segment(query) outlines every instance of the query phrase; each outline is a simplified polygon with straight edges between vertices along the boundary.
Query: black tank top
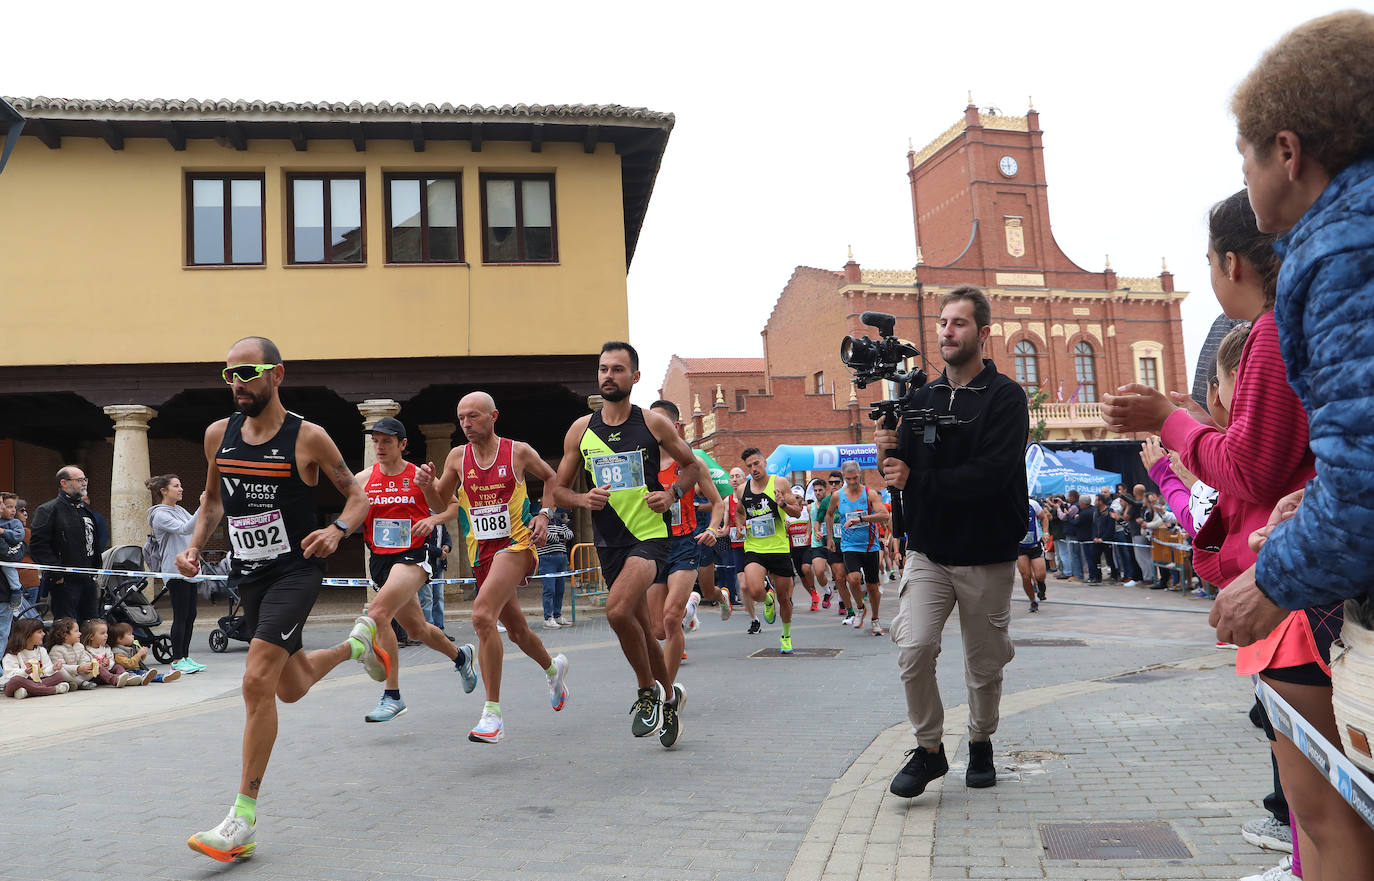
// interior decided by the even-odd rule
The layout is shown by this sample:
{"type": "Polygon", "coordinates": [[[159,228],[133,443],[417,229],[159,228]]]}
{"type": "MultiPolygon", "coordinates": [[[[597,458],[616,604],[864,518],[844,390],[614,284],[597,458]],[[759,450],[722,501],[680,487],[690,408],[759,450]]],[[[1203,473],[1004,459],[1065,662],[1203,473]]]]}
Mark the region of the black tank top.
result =
{"type": "Polygon", "coordinates": [[[579,445],[592,486],[623,486],[627,488],[613,488],[608,504],[600,510],[591,512],[596,543],[600,546],[628,546],[642,541],[669,536],[669,513],[655,514],[644,501],[648,493],[661,491],[659,443],[647,426],[641,408],[632,405],[629,416],[623,424],[612,426],[605,424],[600,410],[593,413],[579,445]]]}
{"type": "Polygon", "coordinates": [[[279,432],[265,443],[254,445],[244,442],[241,431],[246,416],[239,412],[230,418],[214,461],[221,475],[221,496],[228,525],[233,556],[233,573],[255,576],[296,565],[312,564],[301,556],[301,542],[318,524],[315,489],[302,481],[295,459],[297,441],[303,417],[288,411],[279,432]]]}

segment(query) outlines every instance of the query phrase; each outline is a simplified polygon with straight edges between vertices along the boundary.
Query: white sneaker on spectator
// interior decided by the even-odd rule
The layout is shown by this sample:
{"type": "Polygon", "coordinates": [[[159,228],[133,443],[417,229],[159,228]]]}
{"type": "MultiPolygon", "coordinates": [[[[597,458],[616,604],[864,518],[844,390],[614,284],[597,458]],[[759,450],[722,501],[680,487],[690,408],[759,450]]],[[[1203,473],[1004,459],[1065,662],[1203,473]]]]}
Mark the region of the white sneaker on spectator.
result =
{"type": "Polygon", "coordinates": [[[553,618],[549,617],[544,620],[544,629],[558,629],[562,626],[553,618]]]}
{"type": "Polygon", "coordinates": [[[66,682],[62,682],[55,686],[55,692],[59,694],[68,693],[71,688],[70,684],[66,682]]]}
{"type": "Polygon", "coordinates": [[[1279,864],[1259,874],[1251,875],[1241,879],[1241,881],[1294,881],[1300,877],[1291,873],[1292,861],[1292,856],[1284,856],[1279,864]]]}
{"type": "Polygon", "coordinates": [[[1128,580],[1122,585],[1125,587],[1134,587],[1138,586],[1139,582],[1132,580],[1128,580]]]}
{"type": "Polygon", "coordinates": [[[115,687],[122,688],[134,683],[141,684],[141,679],[126,671],[117,675],[115,687]]]}

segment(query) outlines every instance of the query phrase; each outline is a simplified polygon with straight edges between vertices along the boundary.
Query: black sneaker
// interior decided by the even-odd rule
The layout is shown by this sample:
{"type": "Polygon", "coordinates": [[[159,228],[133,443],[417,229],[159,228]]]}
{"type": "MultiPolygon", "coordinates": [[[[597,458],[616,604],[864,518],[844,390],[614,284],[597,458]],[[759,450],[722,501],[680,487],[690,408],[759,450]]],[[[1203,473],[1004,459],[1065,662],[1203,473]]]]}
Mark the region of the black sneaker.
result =
{"type": "Polygon", "coordinates": [[[1038,599],[1042,600],[1046,600],[1046,586],[1044,582],[1038,582],[1037,587],[1038,599]]]}
{"type": "Polygon", "coordinates": [[[900,797],[913,798],[923,793],[929,782],[945,775],[949,768],[942,743],[936,753],[931,753],[922,747],[907,751],[908,761],[892,780],[889,789],[892,794],[900,797]]]}
{"type": "Polygon", "coordinates": [[[636,737],[644,737],[658,732],[663,723],[662,700],[662,688],[656,682],[652,687],[638,690],[638,696],[631,709],[632,721],[632,734],[636,737]]]}
{"type": "Polygon", "coordinates": [[[966,786],[973,788],[985,788],[994,786],[996,782],[996,772],[993,756],[992,745],[990,741],[969,741],[969,758],[966,773],[966,786]]]}
{"type": "Polygon", "coordinates": [[[1039,604],[1035,599],[1030,602],[1030,612],[1034,613],[1038,612],[1039,604]]]}
{"type": "Polygon", "coordinates": [[[761,623],[756,619],[752,620],[748,629],[745,635],[753,635],[761,633],[761,623]]]}
{"type": "Polygon", "coordinates": [[[674,703],[665,702],[662,706],[662,727],[659,733],[660,744],[667,749],[673,747],[680,737],[682,730],[681,714],[685,707],[686,695],[684,686],[675,683],[673,687],[674,695],[674,703]]]}

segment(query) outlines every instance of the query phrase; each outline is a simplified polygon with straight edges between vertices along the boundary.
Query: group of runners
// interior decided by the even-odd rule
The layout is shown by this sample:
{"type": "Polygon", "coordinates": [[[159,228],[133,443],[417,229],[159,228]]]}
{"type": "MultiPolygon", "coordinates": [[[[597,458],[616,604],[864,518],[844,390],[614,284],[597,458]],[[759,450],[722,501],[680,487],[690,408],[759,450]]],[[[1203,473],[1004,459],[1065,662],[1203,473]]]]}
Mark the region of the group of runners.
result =
{"type": "MultiPolygon", "coordinates": [[[[770,476],[758,449],[746,450],[729,500],[722,500],[706,468],[687,445],[676,406],[664,400],[645,411],[628,400],[639,375],[637,351],[627,342],[606,342],[597,365],[603,407],[573,422],[556,472],[527,444],[497,435],[498,410],[492,396],[478,390],[461,398],[456,415],[467,442],[449,450],[441,465],[406,462],[406,428],[395,418],[380,419],[370,430],[377,463],[353,474],[325,430],[284,408],[277,393],[286,373],[278,347],[266,338],[249,336],[230,348],[223,373],[239,412],[208,427],[204,443],[208,464],[205,502],[189,548],[177,557],[178,570],[189,577],[199,573],[201,549],[224,517],[233,551],[230,583],[239,593],[252,634],[241,688],[246,709],[240,786],[230,813],[214,828],[190,836],[189,847],[222,862],[246,859],[256,850],[256,802],[277,732],[277,701],[296,702],[335,666],[355,660],[385,689],[366,722],[387,722],[405,712],[393,622],[452,662],[464,692],[475,691],[479,676],[487,698],[469,740],[495,744],[505,737],[500,699],[504,646],[497,625],[545,676],[552,711],[565,708],[569,659],[549,653],[518,605],[516,588],[536,572],[551,507],[589,509],[602,577],[608,589],[605,613],[636,679],[630,733],[673,747],[682,735],[687,690],[676,680],[684,653],[684,629],[695,628],[703,552],[728,535],[743,541],[743,594],[749,607],[762,603],[767,621],[782,620],[781,652],[791,653],[793,575],[801,575],[817,610],[828,567],[840,592],[844,622],[859,628],[869,607],[874,635],[879,634],[879,528],[890,516],[877,493],[862,485],[857,465],[817,483],[809,501],[782,477],[770,476]],[[472,619],[479,643],[458,645],[423,618],[417,595],[431,576],[423,544],[437,524],[458,519],[477,583],[472,619]],[[343,642],[326,649],[302,651],[302,630],[323,582],[323,559],[359,528],[370,552],[369,573],[378,590],[343,642]],[[340,517],[317,529],[315,491],[322,472],[346,500],[340,517]],[[537,504],[526,491],[531,477],[545,487],[537,504]],[[697,509],[710,512],[706,528],[697,528],[697,509]]],[[[721,618],[730,617],[729,593],[721,591],[721,618]]]]}

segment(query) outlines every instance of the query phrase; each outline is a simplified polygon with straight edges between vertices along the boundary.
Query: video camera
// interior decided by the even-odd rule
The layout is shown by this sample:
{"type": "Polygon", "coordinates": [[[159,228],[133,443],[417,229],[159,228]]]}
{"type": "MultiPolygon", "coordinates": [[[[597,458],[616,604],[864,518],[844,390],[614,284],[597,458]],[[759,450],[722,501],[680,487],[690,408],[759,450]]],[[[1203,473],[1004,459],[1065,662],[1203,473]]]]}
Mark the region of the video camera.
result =
{"type": "MultiPolygon", "coordinates": [[[[840,359],[852,372],[855,385],[860,388],[879,380],[890,380],[896,385],[894,399],[875,402],[870,409],[870,419],[881,422],[885,429],[897,429],[899,420],[914,433],[921,434],[923,443],[933,446],[936,442],[938,425],[957,425],[957,417],[951,414],[937,414],[933,409],[917,409],[911,403],[914,391],[927,383],[927,373],[917,365],[905,370],[905,362],[922,354],[915,345],[895,336],[895,315],[867,310],[860,317],[863,323],[878,330],[880,338],[874,341],[866,335],[860,337],[846,336],[841,345],[840,359]]],[[[895,534],[905,534],[905,528],[900,491],[892,491],[892,529],[895,534]]],[[[878,461],[897,454],[895,450],[878,451],[878,461]]]]}

